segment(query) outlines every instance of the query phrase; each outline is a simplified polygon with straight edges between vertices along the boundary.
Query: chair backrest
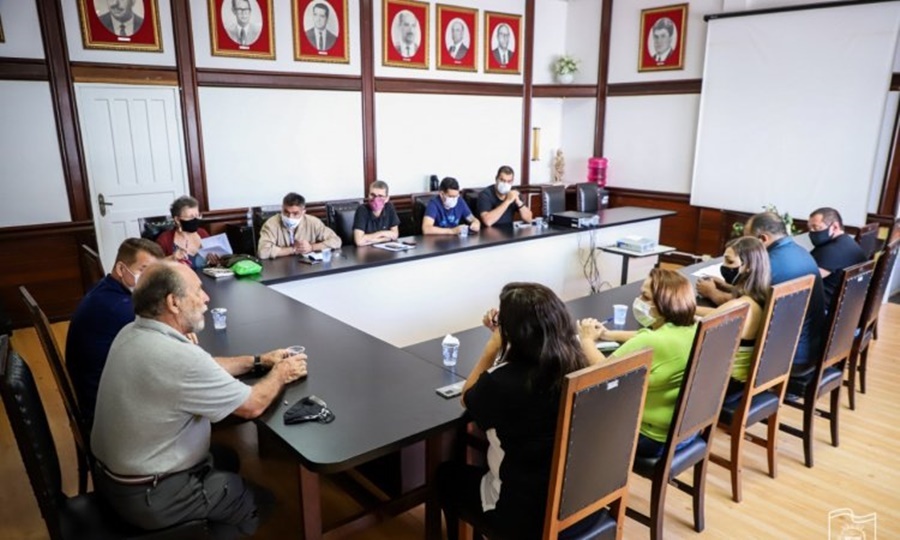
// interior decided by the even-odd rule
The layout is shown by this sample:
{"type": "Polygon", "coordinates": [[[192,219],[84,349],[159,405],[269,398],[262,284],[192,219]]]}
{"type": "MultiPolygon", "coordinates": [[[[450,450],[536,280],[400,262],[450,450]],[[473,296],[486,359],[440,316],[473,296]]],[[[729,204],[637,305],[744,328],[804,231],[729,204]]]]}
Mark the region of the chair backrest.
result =
{"type": "Polygon", "coordinates": [[[878,222],[872,222],[860,227],[855,239],[865,254],[867,259],[872,259],[874,255],[882,249],[883,243],[878,237],[880,225],[878,222]]]}
{"type": "Polygon", "coordinates": [[[591,213],[596,213],[599,209],[599,189],[596,183],[589,182],[575,184],[576,196],[576,210],[580,212],[591,213]]]}
{"type": "Polygon", "coordinates": [[[611,506],[620,532],[627,502],[627,486],[633,461],[649,378],[652,350],[648,348],[611,363],[592,366],[567,375],[562,389],[554,449],[544,530],[544,539],[556,539],[560,531],[607,506],[611,506]]]}
{"type": "Polygon", "coordinates": [[[0,336],[0,395],[36,498],[52,539],[62,538],[58,518],[61,506],[65,498],[61,486],[61,476],[58,456],[45,411],[31,371],[22,358],[11,349],[6,336],[0,336]]]}
{"type": "Polygon", "coordinates": [[[93,248],[85,244],[81,244],[80,249],[80,259],[84,273],[91,286],[100,281],[106,275],[99,255],[93,248]]]}
{"type": "Polygon", "coordinates": [[[362,204],[362,200],[358,199],[353,199],[349,200],[333,201],[326,204],[326,223],[342,240],[345,245],[353,245],[353,223],[356,210],[362,204]]]}
{"type": "Polygon", "coordinates": [[[850,354],[855,334],[858,329],[869,286],[874,273],[875,261],[867,261],[845,269],[841,285],[832,304],[832,310],[829,316],[829,322],[827,338],[819,364],[820,372],[825,369],[847,358],[850,354]]]}
{"type": "MultiPolygon", "coordinates": [[[[267,205],[263,206],[251,207],[252,222],[253,226],[254,238],[259,239],[262,226],[267,220],[273,216],[281,213],[282,209],[281,205],[267,205]]],[[[254,246],[254,255],[256,252],[256,246],[254,246]]]]}
{"type": "Polygon", "coordinates": [[[676,445],[699,431],[708,439],[712,426],[716,425],[742,331],[743,325],[749,311],[748,304],[742,304],[726,311],[708,316],[698,323],[690,357],[684,373],[678,401],[675,406],[674,414],[667,441],[666,469],[674,458],[676,445]]]}
{"type": "Polygon", "coordinates": [[[426,192],[428,193],[415,194],[411,196],[414,233],[416,235],[422,234],[422,224],[427,206],[430,200],[436,196],[439,192],[426,192]]]}
{"type": "Polygon", "coordinates": [[[764,317],[759,326],[756,341],[756,347],[747,380],[753,381],[751,395],[772,387],[789,376],[792,363],[802,329],[805,316],[815,279],[814,275],[807,275],[773,286],[764,313],[764,317]]]}
{"type": "Polygon", "coordinates": [[[888,244],[877,259],[874,272],[861,316],[860,326],[863,332],[867,331],[878,319],[879,312],[884,298],[885,292],[895,264],[900,246],[900,240],[888,244]]]}
{"type": "Polygon", "coordinates": [[[85,457],[90,456],[89,445],[89,430],[86,425],[70,378],[48,319],[27,289],[20,285],[19,290],[24,303],[28,309],[55,381],[60,392],[78,450],[85,453],[85,457]]]}
{"type": "Polygon", "coordinates": [[[142,238],[146,238],[155,241],[160,234],[165,231],[175,227],[175,223],[171,216],[154,216],[150,217],[138,218],[138,225],[140,232],[142,238]]]}
{"type": "Polygon", "coordinates": [[[478,199],[481,189],[465,189],[462,193],[463,199],[468,206],[470,210],[476,218],[480,219],[480,216],[478,212],[478,199]]]}
{"type": "Polygon", "coordinates": [[[551,185],[549,186],[541,186],[542,215],[546,218],[555,213],[565,211],[565,185],[551,185]]]}

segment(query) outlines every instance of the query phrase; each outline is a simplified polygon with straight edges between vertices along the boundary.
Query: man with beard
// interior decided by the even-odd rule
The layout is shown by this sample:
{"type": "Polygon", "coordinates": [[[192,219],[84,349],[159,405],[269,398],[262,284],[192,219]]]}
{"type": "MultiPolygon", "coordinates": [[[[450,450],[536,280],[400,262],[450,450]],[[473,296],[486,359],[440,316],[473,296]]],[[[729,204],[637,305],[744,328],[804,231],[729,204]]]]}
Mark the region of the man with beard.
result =
{"type": "Polygon", "coordinates": [[[221,421],[230,414],[249,419],[261,415],[287,384],[307,375],[306,355],[291,355],[284,348],[258,356],[214,358],[194,343],[187,335],[203,330],[208,298],[197,274],[185,265],[166,261],[150,267],[143,273],[132,298],[137,319],[122,329],[112,344],[100,382],[91,441],[96,461],[94,481],[97,491],[127,523],[151,531],[198,519],[207,519],[216,537],[233,537],[240,533],[252,536],[259,521],[254,489],[237,474],[237,456],[210,447],[211,423],[221,421]],[[264,368],[271,370],[251,387],[237,380],[234,376],[264,368]]]}

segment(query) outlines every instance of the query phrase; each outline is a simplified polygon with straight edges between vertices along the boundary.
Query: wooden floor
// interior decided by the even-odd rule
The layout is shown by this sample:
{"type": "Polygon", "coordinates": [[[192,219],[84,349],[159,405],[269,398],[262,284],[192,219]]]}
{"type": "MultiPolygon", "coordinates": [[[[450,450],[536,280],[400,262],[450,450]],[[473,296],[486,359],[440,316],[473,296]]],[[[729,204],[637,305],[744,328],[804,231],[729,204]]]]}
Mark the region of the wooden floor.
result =
{"type": "MultiPolygon", "coordinates": [[[[706,529],[701,535],[692,531],[690,498],[676,490],[669,490],[666,517],[666,538],[828,538],[828,515],[831,510],[850,507],[857,515],[876,513],[879,538],[900,538],[900,469],[897,456],[900,451],[900,365],[900,305],[886,303],[881,314],[880,338],[873,346],[870,356],[869,392],[859,398],[857,412],[846,409],[846,394],[842,398],[840,448],[830,447],[826,422],[819,419],[816,428],[816,467],[808,470],[802,463],[801,440],[781,434],[777,480],[766,476],[764,450],[747,444],[744,477],[744,503],[731,502],[728,472],[710,464],[707,486],[706,529]]],[[[256,431],[251,423],[219,431],[215,437],[234,446],[242,455],[242,473],[273,490],[280,504],[258,534],[257,538],[298,538],[298,515],[293,466],[287,461],[257,458],[256,431]]],[[[47,534],[4,413],[0,426],[0,539],[47,539],[47,534]]],[[[73,494],[76,483],[73,444],[62,405],[32,329],[15,332],[12,343],[34,369],[61,457],[65,492],[73,494]]],[[[422,539],[424,510],[422,506],[352,537],[371,539],[422,539]]],[[[326,483],[323,497],[326,522],[336,520],[357,511],[354,502],[326,483]]],[[[646,512],[649,483],[636,476],[631,482],[632,505],[646,512]]],[[[625,526],[625,538],[649,538],[648,530],[630,519],[625,526]]],[[[61,343],[65,343],[66,322],[53,326],[61,343]]],[[[783,416],[789,421],[799,425],[799,414],[789,408],[783,416]]],[[[719,436],[714,447],[724,453],[726,438],[719,436]]],[[[869,531],[866,539],[874,540],[869,531]]]]}

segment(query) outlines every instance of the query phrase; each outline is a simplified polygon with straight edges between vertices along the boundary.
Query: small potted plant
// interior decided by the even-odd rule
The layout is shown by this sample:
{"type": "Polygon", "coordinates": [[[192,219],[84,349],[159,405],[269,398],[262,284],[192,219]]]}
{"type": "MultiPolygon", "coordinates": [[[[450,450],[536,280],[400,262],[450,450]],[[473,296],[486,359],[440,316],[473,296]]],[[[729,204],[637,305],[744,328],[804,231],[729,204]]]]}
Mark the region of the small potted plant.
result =
{"type": "Polygon", "coordinates": [[[553,70],[557,80],[561,84],[569,84],[573,82],[574,76],[579,70],[578,66],[579,62],[575,57],[568,55],[562,55],[553,63],[553,70]]]}

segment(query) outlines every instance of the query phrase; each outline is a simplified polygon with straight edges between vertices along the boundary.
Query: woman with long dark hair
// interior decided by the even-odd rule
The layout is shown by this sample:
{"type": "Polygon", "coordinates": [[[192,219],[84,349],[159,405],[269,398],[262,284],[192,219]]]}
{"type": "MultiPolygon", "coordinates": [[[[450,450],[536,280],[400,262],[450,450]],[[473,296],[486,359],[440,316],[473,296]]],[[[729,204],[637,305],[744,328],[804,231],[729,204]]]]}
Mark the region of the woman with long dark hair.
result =
{"type": "Polygon", "coordinates": [[[484,323],[492,332],[491,338],[463,390],[463,405],[488,438],[487,468],[452,462],[444,463],[438,473],[438,488],[447,518],[461,517],[492,538],[538,539],[542,532],[562,381],[566,375],[602,359],[595,346],[601,326],[594,318],[575,323],[563,302],[548,287],[533,283],[509,283],[501,291],[499,310],[491,310],[485,315],[484,323]]]}

